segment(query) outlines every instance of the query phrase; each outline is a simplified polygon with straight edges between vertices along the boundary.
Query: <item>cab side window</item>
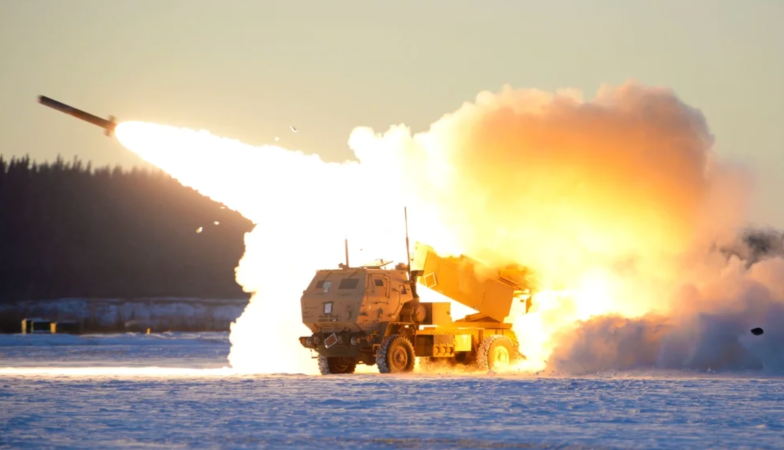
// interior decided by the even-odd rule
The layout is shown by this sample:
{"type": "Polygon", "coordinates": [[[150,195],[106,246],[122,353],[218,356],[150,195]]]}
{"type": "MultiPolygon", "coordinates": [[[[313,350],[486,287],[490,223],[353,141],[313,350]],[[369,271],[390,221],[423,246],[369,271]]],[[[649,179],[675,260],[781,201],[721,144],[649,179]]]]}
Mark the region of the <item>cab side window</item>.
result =
{"type": "Polygon", "coordinates": [[[386,281],[383,276],[378,275],[374,275],[372,279],[373,283],[374,290],[376,295],[385,296],[388,294],[386,281]]]}
{"type": "Polygon", "coordinates": [[[326,293],[328,292],[331,286],[332,282],[330,281],[329,281],[322,280],[317,282],[316,289],[326,293]]]}
{"type": "Polygon", "coordinates": [[[338,287],[339,290],[350,290],[358,288],[359,280],[358,278],[347,278],[342,280],[341,281],[338,287]]]}

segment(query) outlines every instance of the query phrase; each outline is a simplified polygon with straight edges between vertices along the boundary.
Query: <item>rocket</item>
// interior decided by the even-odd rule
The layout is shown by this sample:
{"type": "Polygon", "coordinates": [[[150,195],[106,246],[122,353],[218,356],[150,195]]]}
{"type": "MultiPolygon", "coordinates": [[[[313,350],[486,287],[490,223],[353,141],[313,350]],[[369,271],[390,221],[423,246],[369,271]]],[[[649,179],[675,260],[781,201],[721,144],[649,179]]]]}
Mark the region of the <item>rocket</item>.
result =
{"type": "Polygon", "coordinates": [[[65,104],[45,96],[39,96],[39,102],[43,105],[100,127],[105,130],[104,134],[109,137],[113,136],[114,131],[117,124],[114,116],[109,116],[109,119],[104,119],[65,104]]]}

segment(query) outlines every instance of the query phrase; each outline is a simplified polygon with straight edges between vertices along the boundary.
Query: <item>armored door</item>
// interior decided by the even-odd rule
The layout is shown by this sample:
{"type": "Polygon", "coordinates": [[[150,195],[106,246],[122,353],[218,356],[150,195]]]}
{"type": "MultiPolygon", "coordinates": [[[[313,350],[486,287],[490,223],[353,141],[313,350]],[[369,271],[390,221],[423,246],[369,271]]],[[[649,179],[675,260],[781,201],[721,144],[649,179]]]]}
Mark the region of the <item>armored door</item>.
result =
{"type": "Polygon", "coordinates": [[[390,299],[390,280],[388,276],[383,274],[370,274],[368,277],[367,287],[368,291],[368,298],[371,303],[383,303],[388,304],[390,299]]]}

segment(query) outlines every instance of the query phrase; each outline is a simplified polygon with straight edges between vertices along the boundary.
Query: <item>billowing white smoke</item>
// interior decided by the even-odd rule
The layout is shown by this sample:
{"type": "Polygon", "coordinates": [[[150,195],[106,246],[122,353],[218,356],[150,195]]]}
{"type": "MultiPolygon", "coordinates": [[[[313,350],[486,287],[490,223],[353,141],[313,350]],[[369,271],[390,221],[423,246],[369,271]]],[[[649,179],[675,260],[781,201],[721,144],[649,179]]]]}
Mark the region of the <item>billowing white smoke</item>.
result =
{"type": "MultiPolygon", "coordinates": [[[[404,126],[393,127],[381,136],[366,128],[355,129],[348,141],[359,161],[335,164],[274,146],[254,147],[201,132],[136,122],[117,126],[120,142],[184,183],[240,212],[258,225],[246,238],[246,253],[238,268],[237,281],[254,295],[243,316],[232,326],[230,362],[236,370],[252,372],[315,372],[316,366],[296,339],[309,333],[300,320],[300,294],[317,269],[335,267],[343,258],[343,237],[350,239],[352,263],[381,258],[404,261],[402,207],[409,207],[411,236],[445,254],[466,253],[496,264],[515,262],[530,266],[538,276],[537,312],[515,324],[533,369],[548,366],[571,372],[570,361],[583,368],[633,365],[631,354],[644,361],[681,361],[700,352],[688,348],[699,340],[678,330],[693,330],[682,323],[684,302],[699,319],[706,298],[727,305],[710,290],[719,270],[707,251],[718,239],[730,239],[746,218],[747,176],[732,166],[718,162],[711,151],[713,139],[700,112],[680,102],[670,90],[630,84],[601,88],[595,100],[585,101],[574,91],[549,92],[505,89],[496,94],[482,92],[475,101],[436,121],[428,131],[414,135],[404,126]],[[638,338],[613,342],[605,333],[632,333],[638,338]],[[669,319],[660,321],[641,316],[653,312],[669,319]],[[694,286],[689,297],[679,290],[684,285],[694,286]],[[568,332],[574,323],[581,323],[578,334],[568,332]],[[594,361],[587,365],[583,356],[592,352],[594,361]]],[[[740,292],[726,292],[725,298],[737,299],[740,292]]],[[[752,309],[734,308],[747,317],[752,309]]]]}
{"type": "Polygon", "coordinates": [[[762,256],[746,245],[737,242],[739,252],[707,255],[703,264],[714,269],[714,274],[699,281],[682,285],[672,301],[677,306],[666,316],[653,314],[633,319],[616,316],[599,317],[562,329],[556,338],[558,345],[550,358],[548,369],[565,374],[585,374],[612,370],[645,369],[649,368],[707,371],[763,370],[773,374],[784,374],[784,261],[781,257],[781,238],[777,237],[778,250],[770,237],[756,234],[751,238],[767,240],[770,245],[762,256]],[[758,326],[765,331],[758,337],[750,332],[758,326]]]}

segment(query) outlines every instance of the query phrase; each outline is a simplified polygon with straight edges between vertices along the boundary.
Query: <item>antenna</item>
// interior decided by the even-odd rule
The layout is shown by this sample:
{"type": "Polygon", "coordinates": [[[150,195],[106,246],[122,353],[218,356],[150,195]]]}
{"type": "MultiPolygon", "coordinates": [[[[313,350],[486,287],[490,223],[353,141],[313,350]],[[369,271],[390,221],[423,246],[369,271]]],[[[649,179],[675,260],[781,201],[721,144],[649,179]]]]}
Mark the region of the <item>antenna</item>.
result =
{"type": "Polygon", "coordinates": [[[344,241],[345,243],[345,254],[346,264],[346,268],[347,270],[350,266],[349,265],[349,258],[348,243],[347,236],[346,236],[344,241]]]}
{"type": "Polygon", "coordinates": [[[406,240],[407,262],[407,266],[409,274],[409,280],[411,277],[411,267],[410,248],[408,231],[407,220],[407,207],[404,206],[404,214],[405,226],[406,240]]]}

